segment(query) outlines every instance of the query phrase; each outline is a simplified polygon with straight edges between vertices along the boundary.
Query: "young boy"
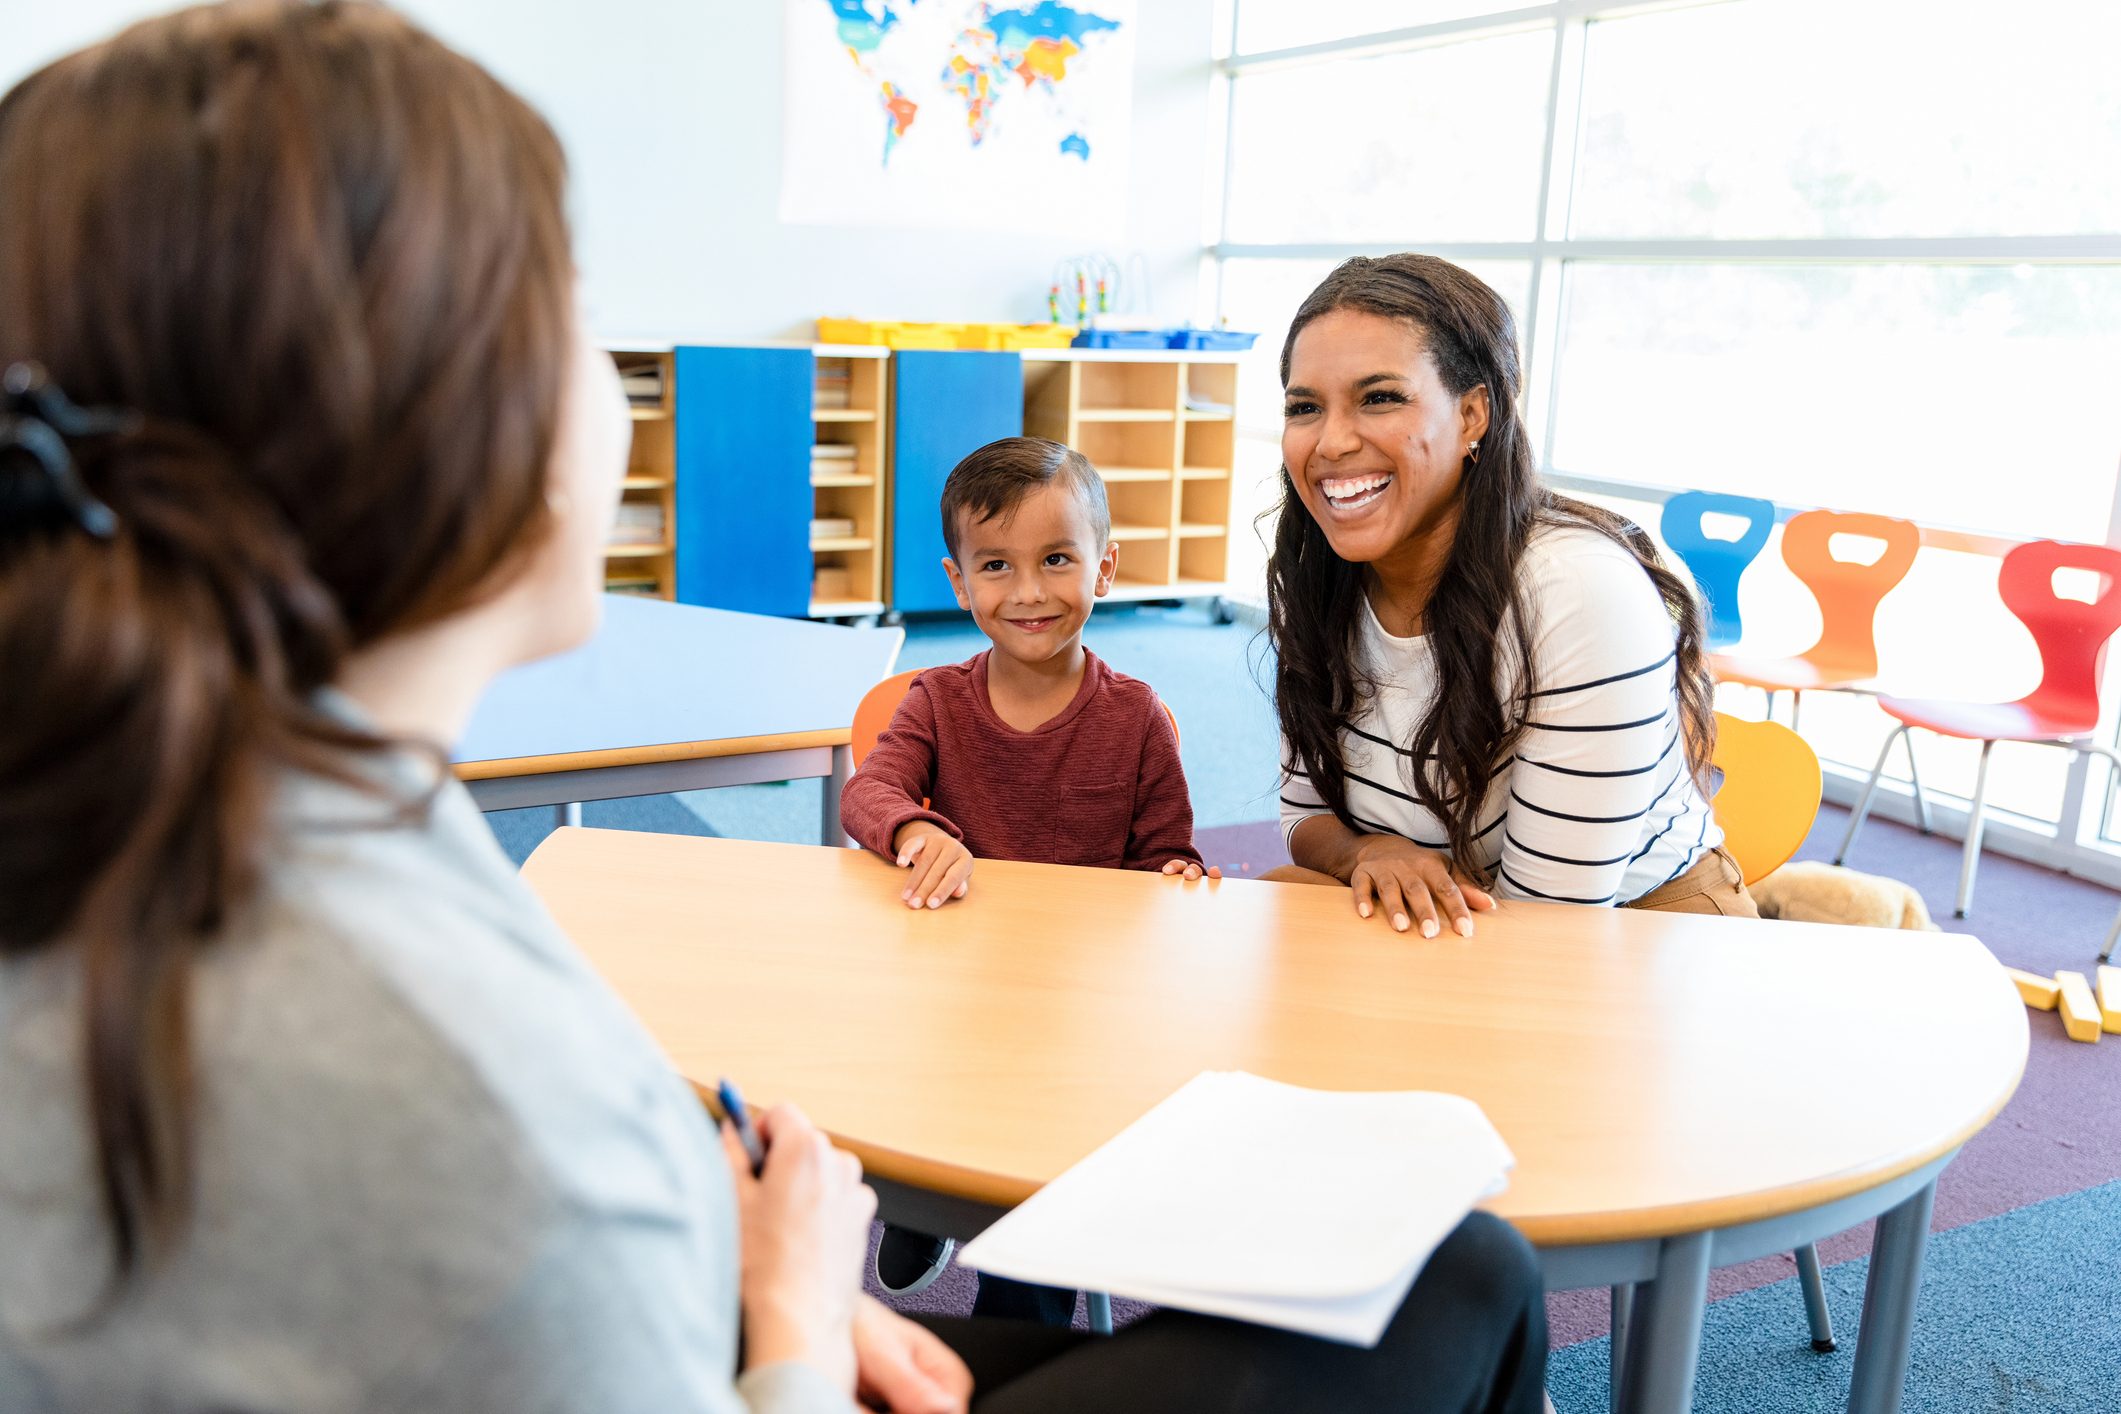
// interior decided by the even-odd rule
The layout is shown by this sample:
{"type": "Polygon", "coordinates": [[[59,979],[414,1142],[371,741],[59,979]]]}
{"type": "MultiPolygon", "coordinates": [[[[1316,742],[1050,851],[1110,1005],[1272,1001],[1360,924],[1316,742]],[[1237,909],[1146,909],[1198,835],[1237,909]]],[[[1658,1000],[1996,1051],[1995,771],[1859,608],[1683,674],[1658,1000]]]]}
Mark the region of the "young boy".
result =
{"type": "MultiPolygon", "coordinates": [[[[977,857],[1155,871],[1192,880],[1208,875],[1192,842],[1192,814],[1173,723],[1151,687],[1115,672],[1082,645],[1082,632],[1094,602],[1112,587],[1118,555],[1102,480],[1081,453],[1047,439],[1009,438],[983,446],[961,461],[946,480],[941,505],[949,582],[993,647],[963,664],[930,669],[914,680],[902,705],[842,794],[842,823],[852,838],[907,870],[901,897],[911,908],[932,908],[967,895],[977,857]]],[[[877,1259],[878,1278],[888,1291],[910,1293],[928,1286],[947,1264],[951,1243],[888,1226],[877,1259]]],[[[991,1278],[982,1280],[975,1314],[1021,1316],[1064,1325],[1073,1318],[1074,1293],[991,1278]]]]}

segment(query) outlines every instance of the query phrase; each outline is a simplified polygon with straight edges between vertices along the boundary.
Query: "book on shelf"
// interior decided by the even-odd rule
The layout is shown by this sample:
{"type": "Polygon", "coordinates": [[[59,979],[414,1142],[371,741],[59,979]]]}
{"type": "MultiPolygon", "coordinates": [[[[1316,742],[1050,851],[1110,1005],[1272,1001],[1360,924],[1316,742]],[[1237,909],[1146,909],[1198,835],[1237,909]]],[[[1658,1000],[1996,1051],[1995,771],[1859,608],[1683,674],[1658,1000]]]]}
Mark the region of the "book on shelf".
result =
{"type": "Polygon", "coordinates": [[[853,537],[856,532],[856,523],[852,518],[838,517],[815,517],[811,522],[810,534],[813,539],[827,539],[853,537]]]}
{"type": "Polygon", "coordinates": [[[660,367],[625,369],[620,375],[622,388],[630,403],[637,405],[659,405],[663,400],[663,379],[660,367]]]}
{"type": "Polygon", "coordinates": [[[852,462],[857,456],[858,448],[850,443],[821,443],[812,445],[811,458],[814,464],[821,461],[839,461],[852,462]]]}

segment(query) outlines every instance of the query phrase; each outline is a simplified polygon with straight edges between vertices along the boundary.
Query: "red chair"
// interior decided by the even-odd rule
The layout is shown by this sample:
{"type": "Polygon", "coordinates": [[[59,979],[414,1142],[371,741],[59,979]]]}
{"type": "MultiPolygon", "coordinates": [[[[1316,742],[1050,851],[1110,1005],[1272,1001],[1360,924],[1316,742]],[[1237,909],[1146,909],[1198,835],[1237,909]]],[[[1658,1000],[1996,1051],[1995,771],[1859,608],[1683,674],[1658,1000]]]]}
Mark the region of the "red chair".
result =
{"type": "Polygon", "coordinates": [[[2002,559],[1997,590],[2006,607],[2024,623],[2035,639],[2042,662],[2042,680],[2032,692],[2017,701],[1995,704],[1880,696],[1879,705],[1901,723],[1887,739],[1854,812],[1835,862],[1844,861],[1865,818],[1891,746],[1914,727],[1983,743],[1968,823],[1954,915],[1968,915],[1982,834],[1987,766],[1991,749],[1999,741],[2058,746],[2075,753],[2097,753],[2121,770],[2121,755],[2092,739],[2101,717],[2098,683],[2107,643],[2121,625],[2121,552],[2104,546],[2038,541],[2017,546],[2002,559]],[[2100,593],[2092,604],[2057,596],[2052,584],[2055,571],[2067,568],[2094,572],[2105,577],[2100,593]]]}

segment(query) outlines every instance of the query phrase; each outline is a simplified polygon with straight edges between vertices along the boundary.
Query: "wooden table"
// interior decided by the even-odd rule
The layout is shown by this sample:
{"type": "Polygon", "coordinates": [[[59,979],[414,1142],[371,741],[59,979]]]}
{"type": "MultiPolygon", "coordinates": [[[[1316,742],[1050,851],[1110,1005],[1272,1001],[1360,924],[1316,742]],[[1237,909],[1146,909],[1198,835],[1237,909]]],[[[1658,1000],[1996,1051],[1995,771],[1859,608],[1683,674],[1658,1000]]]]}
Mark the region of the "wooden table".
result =
{"type": "Polygon", "coordinates": [[[1626,1405],[1683,1411],[1691,1401],[1708,1269],[1794,1248],[1880,1215],[1850,1408],[1890,1412],[1899,1402],[1935,1175],[2013,1094],[2027,1055],[2027,1024],[2015,991],[1986,949],[1971,938],[1516,902],[1481,920],[1476,938],[1421,941],[1357,919],[1342,891],[1241,880],[1188,884],[1148,874],[981,861],[966,901],[918,914],[897,901],[902,872],[860,851],[566,829],[543,843],[523,872],[562,923],[696,1085],[730,1074],[756,1104],[792,1099],[864,1162],[894,1219],[965,1236],[1038,1188],[1203,1069],[1238,1069],[1321,1089],[1441,1089],[1478,1100],[1518,1157],[1509,1190],[1488,1205],[1538,1245],[1551,1289],[1644,1283],[1627,1340],[1626,1405]]]}
{"type": "Polygon", "coordinates": [[[839,794],[852,766],[848,746],[855,707],[868,689],[893,671],[904,633],[896,628],[861,629],[760,616],[614,594],[605,596],[603,622],[594,638],[578,650],[512,670],[497,680],[479,706],[457,752],[456,772],[485,811],[543,805],[560,806],[562,824],[579,824],[581,801],[817,777],[825,778],[820,839],[840,844],[839,794]]]}

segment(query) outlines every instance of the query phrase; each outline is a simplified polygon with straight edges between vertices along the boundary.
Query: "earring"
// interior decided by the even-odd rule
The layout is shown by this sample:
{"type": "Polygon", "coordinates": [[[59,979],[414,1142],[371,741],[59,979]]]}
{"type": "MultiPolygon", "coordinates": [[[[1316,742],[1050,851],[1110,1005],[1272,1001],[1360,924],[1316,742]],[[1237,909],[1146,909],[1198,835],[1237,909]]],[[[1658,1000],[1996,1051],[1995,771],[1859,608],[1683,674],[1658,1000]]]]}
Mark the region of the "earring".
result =
{"type": "Polygon", "coordinates": [[[1469,461],[1477,466],[1480,442],[1476,439],[1469,442],[1466,455],[1469,461]]]}

